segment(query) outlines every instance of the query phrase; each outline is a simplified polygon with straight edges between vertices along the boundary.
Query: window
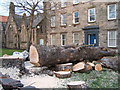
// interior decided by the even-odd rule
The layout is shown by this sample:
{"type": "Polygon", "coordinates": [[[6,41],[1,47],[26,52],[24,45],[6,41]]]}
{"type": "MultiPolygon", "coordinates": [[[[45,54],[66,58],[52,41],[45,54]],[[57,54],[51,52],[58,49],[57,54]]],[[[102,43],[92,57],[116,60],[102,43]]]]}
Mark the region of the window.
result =
{"type": "Polygon", "coordinates": [[[66,25],[67,21],[66,18],[66,14],[62,14],[61,17],[61,25],[66,25]]]}
{"type": "Polygon", "coordinates": [[[61,7],[66,7],[67,3],[67,0],[61,0],[61,7]]]}
{"type": "Polygon", "coordinates": [[[117,43],[117,31],[108,31],[108,47],[116,47],[117,43]]]}
{"type": "Polygon", "coordinates": [[[55,2],[51,2],[51,10],[55,10],[55,2]]]}
{"type": "Polygon", "coordinates": [[[56,45],[56,35],[54,34],[52,35],[51,36],[51,45],[56,45]]]}
{"type": "Polygon", "coordinates": [[[40,45],[44,45],[44,39],[40,39],[40,45]]]}
{"type": "Polygon", "coordinates": [[[80,43],[79,40],[79,33],[73,33],[73,43],[75,44],[79,44],[80,43]]]}
{"type": "Polygon", "coordinates": [[[52,16],[51,19],[51,27],[55,27],[55,16],[52,16]]]}
{"type": "Polygon", "coordinates": [[[96,20],[95,8],[92,8],[88,10],[88,22],[95,22],[96,20]]]}
{"type": "Polygon", "coordinates": [[[74,12],[73,17],[73,22],[74,24],[79,23],[79,12],[74,12]]]}
{"type": "Polygon", "coordinates": [[[108,20],[115,19],[116,19],[116,4],[110,4],[112,5],[108,5],[108,20]]]}
{"type": "Polygon", "coordinates": [[[78,4],[79,2],[79,0],[73,0],[73,4],[78,4]]]}
{"type": "Polygon", "coordinates": [[[61,34],[61,43],[62,47],[64,45],[66,45],[66,34],[61,34]]]}

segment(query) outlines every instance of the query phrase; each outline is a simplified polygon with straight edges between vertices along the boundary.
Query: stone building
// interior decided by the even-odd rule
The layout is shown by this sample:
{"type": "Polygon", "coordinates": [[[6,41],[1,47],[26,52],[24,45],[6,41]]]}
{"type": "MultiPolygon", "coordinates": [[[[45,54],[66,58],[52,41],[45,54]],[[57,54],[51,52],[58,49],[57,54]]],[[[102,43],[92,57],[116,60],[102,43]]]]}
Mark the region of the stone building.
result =
{"type": "MultiPolygon", "coordinates": [[[[28,28],[29,26],[29,18],[30,20],[29,16],[26,16],[25,12],[22,16],[20,15],[15,14],[15,7],[14,3],[11,2],[10,4],[9,11],[9,15],[7,24],[5,33],[6,35],[6,48],[10,48],[23,49],[27,49],[27,47],[29,39],[28,40],[30,33],[30,32],[28,28]]],[[[42,30],[43,30],[44,26],[42,26],[44,22],[43,17],[44,19],[43,14],[37,14],[39,15],[35,15],[33,21],[34,19],[33,23],[32,36],[32,44],[38,44],[40,42],[39,39],[44,39],[47,37],[43,37],[43,35],[45,32],[46,31],[42,31],[42,33],[38,33],[42,30]]]]}
{"type": "Polygon", "coordinates": [[[48,1],[44,2],[45,13],[46,17],[45,19],[46,23],[47,39],[48,42],[47,45],[62,45],[79,44],[88,44],[86,45],[95,44],[96,46],[107,47],[116,48],[117,46],[117,40],[118,22],[118,5],[119,7],[117,0],[113,2],[96,2],[99,0],[86,0],[88,1],[82,0],[75,0],[67,2],[67,0],[62,0],[59,2],[50,2],[48,1]]]}
{"type": "Polygon", "coordinates": [[[1,43],[0,47],[5,47],[5,29],[8,17],[9,16],[0,16],[0,42],[1,40],[0,45],[1,43]]]}

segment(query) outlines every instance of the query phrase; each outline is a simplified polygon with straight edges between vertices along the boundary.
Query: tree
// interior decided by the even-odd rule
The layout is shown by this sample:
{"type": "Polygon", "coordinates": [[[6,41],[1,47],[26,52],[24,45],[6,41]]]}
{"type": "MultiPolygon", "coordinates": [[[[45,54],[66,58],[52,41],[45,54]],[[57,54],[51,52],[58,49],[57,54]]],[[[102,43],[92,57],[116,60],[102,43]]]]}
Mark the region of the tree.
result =
{"type": "Polygon", "coordinates": [[[41,13],[43,9],[43,8],[42,4],[43,0],[18,0],[16,1],[15,2],[15,7],[17,7],[18,11],[18,13],[27,13],[28,16],[29,14],[30,19],[29,17],[30,20],[28,28],[29,31],[28,36],[27,49],[28,51],[30,46],[30,45],[32,42],[31,43],[32,35],[32,28],[34,15],[38,14],[36,13],[41,13]]]}

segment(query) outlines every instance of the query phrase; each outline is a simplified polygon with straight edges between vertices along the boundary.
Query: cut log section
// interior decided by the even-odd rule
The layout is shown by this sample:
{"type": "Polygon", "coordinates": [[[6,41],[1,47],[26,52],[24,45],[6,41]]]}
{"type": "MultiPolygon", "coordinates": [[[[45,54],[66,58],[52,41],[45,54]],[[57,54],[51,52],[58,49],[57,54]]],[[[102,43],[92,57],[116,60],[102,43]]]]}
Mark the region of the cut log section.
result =
{"type": "Polygon", "coordinates": [[[102,71],[102,67],[101,64],[96,64],[95,66],[95,70],[98,71],[102,71]]]}
{"type": "Polygon", "coordinates": [[[30,63],[34,64],[36,66],[40,66],[39,59],[39,57],[37,49],[32,45],[31,44],[30,51],[30,58],[29,56],[30,60],[30,63]]]}
{"type": "Polygon", "coordinates": [[[72,81],[74,82],[67,83],[68,88],[71,90],[74,88],[77,88],[79,90],[83,90],[81,89],[86,90],[87,90],[88,86],[87,85],[84,81],[72,81]]]}
{"type": "Polygon", "coordinates": [[[71,71],[57,71],[59,72],[54,72],[55,76],[59,78],[69,78],[71,75],[71,71]]]}
{"type": "Polygon", "coordinates": [[[76,64],[73,66],[73,71],[79,71],[85,69],[85,63],[84,62],[80,62],[76,64]]]}
{"type": "Polygon", "coordinates": [[[93,67],[95,67],[94,63],[88,62],[86,63],[93,67]]]}
{"type": "Polygon", "coordinates": [[[104,57],[105,56],[115,55],[116,54],[115,51],[110,50],[105,51],[99,47],[84,47],[80,46],[74,47],[53,46],[36,45],[35,46],[31,45],[30,47],[29,54],[30,62],[36,66],[55,66],[57,64],[70,63],[75,62],[79,62],[84,60],[88,60],[91,61],[100,59],[104,57]]]}
{"type": "Polygon", "coordinates": [[[92,70],[92,66],[88,64],[85,64],[84,62],[80,62],[76,64],[73,66],[73,71],[78,72],[76,71],[83,72],[87,72],[91,70],[92,70]]]}
{"type": "Polygon", "coordinates": [[[67,63],[65,64],[57,64],[56,67],[56,71],[72,71],[73,64],[71,63],[67,63]]]}

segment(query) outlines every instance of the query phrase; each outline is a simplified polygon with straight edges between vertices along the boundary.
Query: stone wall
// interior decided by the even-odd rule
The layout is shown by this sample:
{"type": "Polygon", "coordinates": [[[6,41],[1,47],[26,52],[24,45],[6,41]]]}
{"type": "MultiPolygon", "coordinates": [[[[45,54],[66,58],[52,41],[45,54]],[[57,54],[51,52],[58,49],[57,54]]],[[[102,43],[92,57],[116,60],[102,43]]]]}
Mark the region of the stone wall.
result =
{"type": "Polygon", "coordinates": [[[84,31],[81,29],[87,26],[90,26],[95,25],[99,26],[99,46],[102,46],[107,47],[107,31],[110,30],[118,30],[118,21],[117,19],[113,20],[108,20],[107,17],[107,5],[115,3],[116,2],[88,2],[80,3],[75,5],[74,6],[72,2],[68,2],[67,6],[63,8],[62,9],[60,4],[59,2],[57,6],[56,4],[56,9],[54,10],[49,9],[50,7],[50,3],[47,2],[46,5],[46,16],[47,14],[46,23],[47,23],[46,26],[48,41],[48,45],[51,45],[51,36],[52,34],[56,34],[57,38],[56,36],[57,41],[56,39],[56,45],[61,45],[61,40],[60,42],[61,37],[59,36],[63,33],[66,33],[67,37],[67,44],[73,44],[73,33],[75,32],[79,32],[80,34],[80,44],[84,43],[84,31]],[[96,8],[96,21],[94,22],[88,22],[88,9],[90,8],[96,8]],[[73,24],[73,12],[74,12],[77,11],[79,12],[79,21],[81,21],[77,24],[73,24]],[[61,26],[60,22],[61,20],[61,14],[63,14],[66,13],[67,17],[67,25],[65,26],[61,26]],[[51,27],[50,24],[50,17],[53,15],[57,16],[56,17],[56,25],[55,27],[51,27]]]}

